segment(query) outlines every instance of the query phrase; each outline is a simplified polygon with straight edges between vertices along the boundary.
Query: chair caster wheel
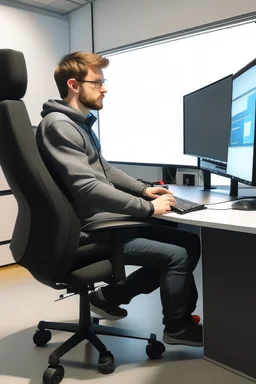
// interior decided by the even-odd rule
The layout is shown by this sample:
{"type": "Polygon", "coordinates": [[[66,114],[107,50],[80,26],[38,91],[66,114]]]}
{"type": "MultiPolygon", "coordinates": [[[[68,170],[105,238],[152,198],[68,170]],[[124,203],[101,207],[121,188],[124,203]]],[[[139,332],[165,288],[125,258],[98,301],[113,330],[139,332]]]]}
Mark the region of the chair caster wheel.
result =
{"type": "Polygon", "coordinates": [[[151,359],[157,359],[161,358],[162,354],[165,352],[165,348],[164,344],[159,341],[157,341],[153,343],[149,343],[146,347],[146,352],[147,356],[151,359]]]}
{"type": "Polygon", "coordinates": [[[107,374],[111,373],[115,371],[115,366],[114,357],[108,350],[106,353],[102,354],[100,354],[98,362],[99,366],[99,371],[103,374],[107,374]]]}
{"type": "Polygon", "coordinates": [[[46,345],[51,339],[51,332],[48,330],[37,330],[33,337],[33,341],[35,345],[40,347],[46,345]]]}
{"type": "Polygon", "coordinates": [[[63,367],[59,365],[57,368],[48,367],[45,371],[43,375],[43,384],[59,384],[62,380],[64,377],[64,369],[63,367]]]}

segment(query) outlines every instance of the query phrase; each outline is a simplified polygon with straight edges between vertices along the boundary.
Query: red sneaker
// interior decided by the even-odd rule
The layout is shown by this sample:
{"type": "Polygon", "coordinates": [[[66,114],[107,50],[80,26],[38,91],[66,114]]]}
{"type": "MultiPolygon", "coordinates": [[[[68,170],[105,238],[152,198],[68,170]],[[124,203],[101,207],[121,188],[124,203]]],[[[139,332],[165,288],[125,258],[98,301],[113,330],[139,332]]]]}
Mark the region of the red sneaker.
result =
{"type": "Polygon", "coordinates": [[[196,315],[192,315],[193,322],[196,324],[198,324],[199,323],[201,319],[200,316],[196,315]]]}

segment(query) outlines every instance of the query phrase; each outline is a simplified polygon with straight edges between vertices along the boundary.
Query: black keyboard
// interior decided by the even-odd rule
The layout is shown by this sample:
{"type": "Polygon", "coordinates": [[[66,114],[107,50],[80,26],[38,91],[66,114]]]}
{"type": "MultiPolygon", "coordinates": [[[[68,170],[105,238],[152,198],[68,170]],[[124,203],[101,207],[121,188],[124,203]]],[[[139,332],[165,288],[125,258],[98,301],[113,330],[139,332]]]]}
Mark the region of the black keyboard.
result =
{"type": "Polygon", "coordinates": [[[174,196],[174,197],[176,201],[176,205],[171,207],[171,211],[175,212],[179,214],[183,214],[199,210],[206,209],[205,205],[197,203],[174,196]]]}

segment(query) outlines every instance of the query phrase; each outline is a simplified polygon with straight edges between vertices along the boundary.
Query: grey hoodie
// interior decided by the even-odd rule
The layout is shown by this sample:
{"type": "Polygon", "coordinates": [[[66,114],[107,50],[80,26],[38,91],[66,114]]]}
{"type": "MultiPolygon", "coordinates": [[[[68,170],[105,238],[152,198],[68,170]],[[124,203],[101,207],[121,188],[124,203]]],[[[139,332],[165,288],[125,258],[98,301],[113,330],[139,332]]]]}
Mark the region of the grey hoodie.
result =
{"type": "Polygon", "coordinates": [[[145,185],[112,166],[102,157],[99,140],[91,128],[96,119],[91,113],[87,117],[63,101],[57,100],[50,100],[43,105],[41,114],[43,118],[37,130],[36,138],[38,147],[42,158],[53,178],[62,190],[72,201],[81,220],[81,225],[92,221],[122,216],[130,216],[144,218],[151,216],[154,211],[153,204],[143,198],[143,192],[145,185]]]}

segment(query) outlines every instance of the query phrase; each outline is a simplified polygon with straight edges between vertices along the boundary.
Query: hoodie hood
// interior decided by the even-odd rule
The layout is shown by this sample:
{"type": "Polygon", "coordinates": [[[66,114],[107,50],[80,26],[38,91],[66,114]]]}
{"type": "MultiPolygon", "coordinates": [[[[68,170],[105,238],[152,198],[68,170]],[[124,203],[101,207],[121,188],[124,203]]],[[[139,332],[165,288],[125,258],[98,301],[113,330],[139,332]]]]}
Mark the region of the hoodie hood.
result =
{"type": "Polygon", "coordinates": [[[90,129],[96,120],[97,120],[95,116],[90,113],[86,116],[81,112],[75,109],[69,105],[69,104],[62,100],[56,100],[50,99],[52,100],[49,100],[43,104],[43,109],[41,113],[41,115],[43,118],[49,114],[50,113],[55,112],[59,112],[64,114],[70,118],[72,120],[79,124],[86,124],[90,129]]]}

